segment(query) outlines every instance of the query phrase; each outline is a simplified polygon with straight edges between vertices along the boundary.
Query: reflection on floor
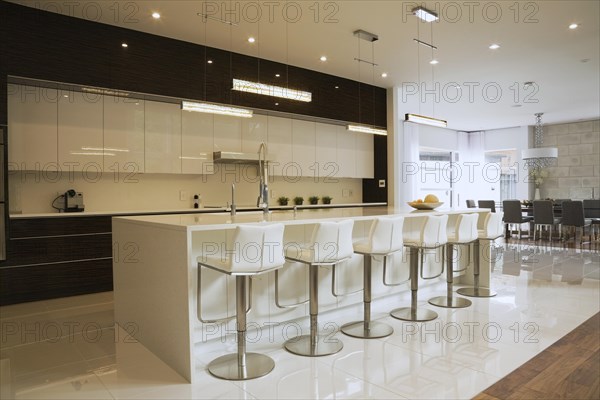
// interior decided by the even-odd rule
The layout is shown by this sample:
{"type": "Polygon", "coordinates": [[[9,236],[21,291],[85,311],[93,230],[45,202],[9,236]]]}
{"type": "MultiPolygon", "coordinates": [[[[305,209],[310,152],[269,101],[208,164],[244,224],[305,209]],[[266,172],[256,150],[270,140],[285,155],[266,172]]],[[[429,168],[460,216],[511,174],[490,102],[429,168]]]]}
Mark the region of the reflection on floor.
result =
{"type": "MultiPolygon", "coordinates": [[[[600,310],[600,257],[599,252],[510,244],[497,249],[493,280],[498,296],[490,299],[476,298],[470,308],[452,310],[436,309],[441,318],[424,324],[404,323],[387,316],[390,309],[409,302],[409,294],[376,300],[373,305],[373,316],[392,325],[396,332],[386,339],[360,340],[336,334],[345,346],[339,354],[315,359],[291,355],[282,349],[283,336],[265,334],[248,345],[249,349],[267,353],[276,360],[275,370],[266,377],[246,382],[231,382],[215,379],[205,371],[208,361],[235,348],[233,335],[199,344],[196,348],[198,382],[192,386],[128,335],[134,327],[114,327],[112,293],[106,293],[10,306],[0,308],[1,336],[0,375],[2,399],[85,399],[138,398],[143,399],[230,398],[424,398],[471,398],[536,355],[600,310]]],[[[354,307],[332,315],[323,314],[322,323],[331,322],[340,325],[361,315],[360,307],[354,307]]],[[[422,301],[445,291],[445,284],[441,281],[436,285],[425,288],[418,294],[422,301]]]]}

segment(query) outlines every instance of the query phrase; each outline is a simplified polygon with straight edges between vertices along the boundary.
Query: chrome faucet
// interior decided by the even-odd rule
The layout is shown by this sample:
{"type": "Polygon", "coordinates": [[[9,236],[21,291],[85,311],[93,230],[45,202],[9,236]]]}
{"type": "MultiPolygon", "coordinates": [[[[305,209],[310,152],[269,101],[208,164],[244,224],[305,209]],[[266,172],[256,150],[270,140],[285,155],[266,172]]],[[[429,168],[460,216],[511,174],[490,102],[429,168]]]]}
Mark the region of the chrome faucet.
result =
{"type": "Polygon", "coordinates": [[[263,141],[259,147],[258,154],[258,166],[260,179],[259,188],[259,196],[257,200],[257,207],[262,209],[265,214],[269,212],[269,201],[268,178],[267,151],[267,146],[263,141]]]}
{"type": "Polygon", "coordinates": [[[231,203],[230,212],[231,216],[235,216],[236,214],[235,194],[235,183],[232,183],[231,192],[231,203]]]}

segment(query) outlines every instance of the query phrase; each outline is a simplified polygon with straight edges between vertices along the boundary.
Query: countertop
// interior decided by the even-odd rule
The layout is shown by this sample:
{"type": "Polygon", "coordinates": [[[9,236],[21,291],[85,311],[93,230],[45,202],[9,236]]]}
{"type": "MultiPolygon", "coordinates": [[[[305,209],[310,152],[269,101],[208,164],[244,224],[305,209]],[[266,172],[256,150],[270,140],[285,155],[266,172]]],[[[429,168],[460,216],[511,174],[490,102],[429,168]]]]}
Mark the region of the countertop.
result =
{"type": "Polygon", "coordinates": [[[379,206],[381,207],[372,207],[332,208],[326,209],[303,209],[296,212],[292,210],[275,210],[265,215],[262,211],[239,213],[233,217],[228,213],[201,214],[165,215],[121,217],[114,219],[144,225],[179,230],[192,230],[229,229],[239,224],[253,224],[281,222],[287,225],[316,223],[325,219],[332,220],[339,220],[349,218],[356,220],[366,220],[381,216],[388,216],[421,217],[425,215],[438,215],[480,212],[490,212],[486,209],[466,208],[457,209],[441,208],[434,210],[415,210],[408,207],[394,208],[396,207],[379,206]]]}
{"type": "MultiPolygon", "coordinates": [[[[140,216],[144,215],[149,216],[154,215],[175,214],[184,214],[229,213],[228,207],[207,207],[197,209],[191,208],[179,209],[157,210],[97,211],[89,211],[70,213],[61,213],[57,212],[49,213],[38,213],[10,214],[10,219],[22,219],[68,217],[82,217],[105,216],[140,216]]],[[[326,205],[322,204],[314,205],[306,205],[298,206],[298,209],[320,209],[360,207],[377,207],[386,206],[388,203],[348,203],[346,204],[334,204],[326,205]]],[[[243,213],[247,212],[258,211],[259,209],[255,207],[237,207],[237,211],[243,213]]],[[[272,206],[269,210],[293,210],[294,206],[272,206]]]]}

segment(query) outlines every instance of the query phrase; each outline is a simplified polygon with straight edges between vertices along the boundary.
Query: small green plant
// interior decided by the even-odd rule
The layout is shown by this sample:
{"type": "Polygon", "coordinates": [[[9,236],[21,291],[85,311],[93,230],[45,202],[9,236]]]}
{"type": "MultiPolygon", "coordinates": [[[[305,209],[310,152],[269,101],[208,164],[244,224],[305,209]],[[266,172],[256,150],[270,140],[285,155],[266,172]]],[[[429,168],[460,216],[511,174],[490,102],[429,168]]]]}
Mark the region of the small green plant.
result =
{"type": "Polygon", "coordinates": [[[295,196],[293,200],[295,205],[302,205],[304,200],[304,198],[300,196],[297,196],[296,198],[295,196]]]}
{"type": "Polygon", "coordinates": [[[289,199],[288,197],[282,196],[283,197],[279,197],[278,200],[279,205],[284,206],[288,205],[289,199]]]}
{"type": "Polygon", "coordinates": [[[312,205],[316,205],[318,202],[320,198],[317,196],[310,196],[309,199],[309,203],[312,205]]]}
{"type": "Polygon", "coordinates": [[[323,204],[331,204],[331,202],[333,198],[329,196],[323,196],[322,198],[323,204]]]}

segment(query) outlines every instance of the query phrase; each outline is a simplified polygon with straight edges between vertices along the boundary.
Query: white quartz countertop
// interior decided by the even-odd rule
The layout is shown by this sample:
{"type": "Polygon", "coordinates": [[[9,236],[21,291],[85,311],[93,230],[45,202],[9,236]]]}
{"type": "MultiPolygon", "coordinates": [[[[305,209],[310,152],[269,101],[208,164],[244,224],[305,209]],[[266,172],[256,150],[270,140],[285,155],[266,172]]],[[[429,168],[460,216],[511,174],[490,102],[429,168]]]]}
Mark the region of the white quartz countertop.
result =
{"type": "MultiPolygon", "coordinates": [[[[11,219],[45,218],[68,217],[82,217],[105,216],[131,216],[142,215],[146,216],[150,215],[181,214],[192,214],[221,213],[228,212],[226,207],[208,207],[199,209],[187,208],[183,209],[141,210],[99,211],[89,211],[69,213],[61,213],[57,212],[47,213],[24,213],[22,214],[14,213],[9,214],[11,219]]],[[[312,206],[310,205],[297,206],[302,209],[327,208],[365,207],[373,207],[386,206],[386,203],[350,203],[346,204],[337,204],[325,205],[321,204],[312,206]]],[[[294,206],[271,206],[270,210],[281,210],[292,209],[294,206]]],[[[256,210],[256,207],[237,207],[238,212],[247,212],[244,210],[256,210]]]]}
{"type": "Polygon", "coordinates": [[[275,210],[270,212],[265,216],[262,211],[239,213],[233,217],[230,213],[157,215],[122,217],[115,217],[114,220],[125,221],[132,223],[147,225],[169,229],[186,230],[230,229],[239,224],[254,224],[282,222],[287,225],[316,223],[325,219],[338,220],[349,218],[356,220],[366,220],[381,216],[390,216],[394,215],[408,217],[422,217],[428,215],[437,215],[482,212],[490,212],[486,209],[460,209],[440,208],[436,210],[419,211],[407,207],[397,208],[384,206],[374,207],[331,208],[327,209],[305,209],[296,211],[290,210],[275,210]]]}

